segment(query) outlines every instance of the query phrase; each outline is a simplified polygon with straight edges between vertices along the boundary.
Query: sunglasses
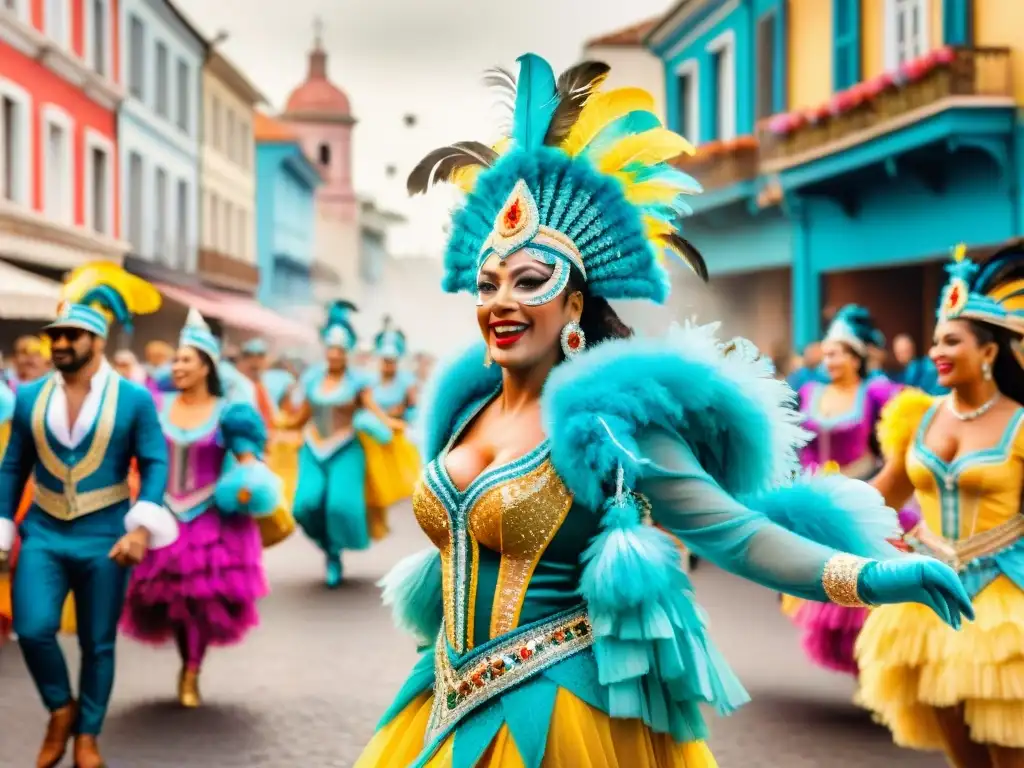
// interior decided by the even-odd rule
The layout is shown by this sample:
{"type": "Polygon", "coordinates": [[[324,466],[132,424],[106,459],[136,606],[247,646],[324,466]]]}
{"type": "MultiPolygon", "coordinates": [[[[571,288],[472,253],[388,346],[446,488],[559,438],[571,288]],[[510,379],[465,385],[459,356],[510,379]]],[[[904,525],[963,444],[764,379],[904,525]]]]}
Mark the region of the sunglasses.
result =
{"type": "Polygon", "coordinates": [[[85,331],[77,328],[56,328],[45,331],[45,336],[53,343],[65,339],[70,343],[75,343],[84,335],[85,331]]]}

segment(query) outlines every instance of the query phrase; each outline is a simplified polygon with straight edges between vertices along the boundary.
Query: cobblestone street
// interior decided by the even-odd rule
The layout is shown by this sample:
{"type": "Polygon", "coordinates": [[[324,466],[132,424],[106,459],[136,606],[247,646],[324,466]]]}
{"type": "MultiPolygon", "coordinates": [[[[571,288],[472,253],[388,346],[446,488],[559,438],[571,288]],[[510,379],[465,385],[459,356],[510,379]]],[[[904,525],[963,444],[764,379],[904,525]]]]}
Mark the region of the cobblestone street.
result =
{"type": "MultiPolygon", "coordinates": [[[[395,535],[371,551],[347,558],[348,582],[334,593],[321,587],[321,562],[316,550],[299,535],[269,553],[266,561],[274,592],[263,604],[263,625],[241,648],[212,650],[202,679],[205,707],[198,711],[180,711],[174,699],[178,662],[173,649],[154,650],[123,639],[119,646],[117,689],[102,742],[111,768],[341,768],[352,764],[405,675],[414,656],[411,642],[392,628],[374,583],[399,557],[423,545],[407,506],[393,512],[395,535]]],[[[903,768],[940,768],[940,757],[899,751],[890,745],[889,736],[850,704],[852,682],[810,668],[800,658],[795,632],[780,614],[774,596],[704,565],[693,575],[701,601],[711,614],[714,637],[751,692],[754,702],[729,719],[712,721],[714,752],[722,768],[870,768],[897,763],[903,768]]],[[[46,721],[15,644],[0,650],[0,767],[30,768],[46,721]]],[[[70,660],[78,655],[73,641],[64,641],[70,660]]]]}

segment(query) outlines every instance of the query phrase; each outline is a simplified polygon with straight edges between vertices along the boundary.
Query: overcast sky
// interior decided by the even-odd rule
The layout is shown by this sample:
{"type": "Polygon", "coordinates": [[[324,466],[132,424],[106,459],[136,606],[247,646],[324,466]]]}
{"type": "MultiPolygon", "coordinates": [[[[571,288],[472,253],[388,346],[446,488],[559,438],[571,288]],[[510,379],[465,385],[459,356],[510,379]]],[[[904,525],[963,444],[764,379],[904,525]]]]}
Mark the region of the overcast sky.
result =
{"type": "Polygon", "coordinates": [[[410,216],[412,229],[428,243],[433,243],[451,198],[441,193],[432,201],[406,202],[403,179],[412,165],[429,150],[455,140],[491,138],[493,122],[489,96],[479,82],[482,71],[497,64],[511,67],[519,54],[530,50],[550,60],[557,71],[577,60],[585,40],[664,12],[675,0],[174,0],[179,8],[209,37],[222,30],[230,35],[222,49],[268,98],[271,112],[282,109],[290,91],[304,80],[316,16],[322,17],[331,80],[349,94],[357,122],[354,144],[354,168],[357,189],[410,216]],[[403,127],[403,114],[414,113],[420,121],[414,130],[403,127]],[[398,166],[396,178],[388,181],[385,170],[389,163],[398,166]]]}

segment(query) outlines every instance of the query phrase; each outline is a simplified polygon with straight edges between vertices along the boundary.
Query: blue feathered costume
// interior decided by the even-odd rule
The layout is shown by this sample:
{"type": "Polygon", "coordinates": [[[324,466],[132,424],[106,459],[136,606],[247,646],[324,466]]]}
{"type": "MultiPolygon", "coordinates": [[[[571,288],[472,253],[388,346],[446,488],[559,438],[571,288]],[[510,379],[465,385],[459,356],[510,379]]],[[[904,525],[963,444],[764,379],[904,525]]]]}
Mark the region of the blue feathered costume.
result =
{"type": "MultiPolygon", "coordinates": [[[[571,333],[562,342],[570,358],[553,368],[540,397],[545,438],[521,458],[489,468],[461,489],[447,472],[446,458],[478,414],[501,394],[503,371],[478,344],[441,369],[425,399],[424,474],[413,496],[414,513],[435,547],[401,562],[383,583],[398,624],[417,638],[423,652],[356,768],[406,766],[713,768],[701,704],[726,714],[748,700],[745,691],[714,647],[680,558],[676,536],[701,556],[772,589],[816,600],[893,600],[892,591],[872,590],[862,575],[890,565],[853,556],[889,558],[897,519],[869,486],[840,477],[794,479],[801,433],[788,386],[773,379],[769,362],[718,342],[714,326],[687,326],[658,339],[603,341],[574,356],[571,333]]],[[[418,192],[437,179],[457,182],[469,195],[454,217],[443,286],[448,291],[486,292],[477,272],[492,253],[502,260],[520,250],[551,269],[548,283],[520,301],[526,307],[560,300],[572,272],[585,280],[589,297],[665,299],[669,283],[657,255],[669,248],[705,277],[703,259],[675,230],[682,192],[697,190],[696,182],[664,162],[689,149],[685,141],[659,126],[650,95],[636,89],[599,90],[609,67],[586,61],[556,78],[544,59],[523,55],[518,82],[502,70],[493,75],[516,103],[511,135],[494,147],[464,141],[431,153],[409,178],[410,191],[418,192]]]]}

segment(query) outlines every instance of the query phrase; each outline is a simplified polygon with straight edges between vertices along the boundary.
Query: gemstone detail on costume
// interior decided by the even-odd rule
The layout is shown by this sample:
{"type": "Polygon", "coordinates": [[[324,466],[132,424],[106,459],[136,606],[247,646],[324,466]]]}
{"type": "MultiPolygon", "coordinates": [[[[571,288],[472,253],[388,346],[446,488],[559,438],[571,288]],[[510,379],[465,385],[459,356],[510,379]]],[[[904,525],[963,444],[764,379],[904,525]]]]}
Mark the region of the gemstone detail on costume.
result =
{"type": "Polygon", "coordinates": [[[524,628],[502,642],[496,643],[478,657],[468,660],[460,668],[453,665],[449,656],[445,629],[440,632],[435,649],[435,693],[427,734],[427,744],[437,740],[466,715],[505,691],[570,656],[591,646],[593,642],[592,627],[584,607],[537,625],[524,628]]]}
{"type": "Polygon", "coordinates": [[[954,278],[949,282],[944,290],[944,294],[942,306],[942,315],[947,318],[954,318],[960,315],[966,306],[969,296],[969,290],[967,285],[962,279],[954,278]]]}
{"type": "Polygon", "coordinates": [[[825,566],[822,576],[822,585],[827,597],[831,602],[844,607],[867,607],[866,603],[860,598],[858,589],[860,572],[872,561],[864,558],[843,553],[836,555],[829,559],[825,566]]]}

